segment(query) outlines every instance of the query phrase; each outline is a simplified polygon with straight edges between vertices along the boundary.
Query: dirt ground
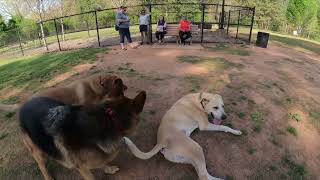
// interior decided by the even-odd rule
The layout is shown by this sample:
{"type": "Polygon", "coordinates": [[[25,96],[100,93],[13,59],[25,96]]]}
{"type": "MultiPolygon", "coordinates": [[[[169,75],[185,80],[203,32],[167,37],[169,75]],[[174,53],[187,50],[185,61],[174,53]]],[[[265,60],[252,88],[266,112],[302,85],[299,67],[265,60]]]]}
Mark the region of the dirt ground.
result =
{"type": "MultiPolygon", "coordinates": [[[[209,173],[216,177],[227,179],[301,179],[320,180],[320,152],[320,58],[310,52],[285,47],[281,44],[271,43],[267,49],[243,45],[229,45],[229,47],[218,47],[214,44],[183,46],[176,46],[175,44],[146,46],[133,50],[121,51],[116,47],[107,53],[98,55],[96,63],[92,65],[75,67],[75,71],[56,78],[57,82],[62,81],[61,85],[91,74],[103,72],[119,75],[129,87],[126,96],[133,97],[139,89],[147,91],[147,101],[141,117],[142,119],[135,134],[131,136],[139,148],[145,151],[151,150],[156,143],[156,134],[161,118],[174,102],[186,94],[194,92],[205,92],[218,93],[223,96],[228,117],[224,124],[243,131],[243,136],[236,136],[225,133],[195,131],[191,137],[200,144],[204,151],[209,173]]],[[[172,163],[166,160],[160,153],[149,160],[139,160],[126,150],[123,150],[112,164],[120,167],[120,171],[114,175],[105,175],[100,169],[93,172],[98,179],[123,180],[190,180],[197,179],[196,173],[192,166],[172,163]]],[[[0,124],[0,131],[7,131],[8,136],[0,140],[1,151],[0,156],[0,179],[8,177],[12,179],[42,179],[41,174],[35,162],[23,147],[21,141],[18,137],[17,122],[13,121],[8,125],[0,124]]],[[[76,170],[68,170],[53,162],[49,162],[48,167],[57,179],[82,179],[76,170]]]]}

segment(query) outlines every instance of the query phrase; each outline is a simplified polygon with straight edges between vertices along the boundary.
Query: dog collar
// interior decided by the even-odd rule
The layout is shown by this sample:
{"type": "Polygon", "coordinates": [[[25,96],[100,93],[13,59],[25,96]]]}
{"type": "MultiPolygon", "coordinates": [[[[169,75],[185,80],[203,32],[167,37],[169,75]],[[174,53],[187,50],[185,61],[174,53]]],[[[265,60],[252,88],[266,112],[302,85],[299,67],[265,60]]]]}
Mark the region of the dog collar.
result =
{"type": "Polygon", "coordinates": [[[107,117],[108,115],[108,120],[110,120],[114,125],[117,131],[120,132],[121,135],[124,131],[124,130],[121,120],[119,120],[116,118],[116,114],[114,110],[111,108],[106,108],[105,110],[107,117]]]}

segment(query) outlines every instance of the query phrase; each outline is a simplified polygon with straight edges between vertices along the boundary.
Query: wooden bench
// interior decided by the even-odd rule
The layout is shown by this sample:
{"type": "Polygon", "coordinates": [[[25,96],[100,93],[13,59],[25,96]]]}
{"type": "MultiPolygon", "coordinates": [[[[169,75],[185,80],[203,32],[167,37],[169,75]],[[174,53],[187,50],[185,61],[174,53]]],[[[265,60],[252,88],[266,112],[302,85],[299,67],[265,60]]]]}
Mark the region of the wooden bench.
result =
{"type": "MultiPolygon", "coordinates": [[[[176,37],[176,42],[177,44],[181,43],[181,41],[179,35],[179,28],[178,24],[167,24],[167,34],[166,32],[165,36],[172,36],[176,37]]],[[[198,25],[195,25],[191,24],[190,26],[190,30],[193,37],[195,35],[199,35],[199,30],[198,25]]],[[[190,39],[190,44],[192,44],[192,37],[190,39]]]]}

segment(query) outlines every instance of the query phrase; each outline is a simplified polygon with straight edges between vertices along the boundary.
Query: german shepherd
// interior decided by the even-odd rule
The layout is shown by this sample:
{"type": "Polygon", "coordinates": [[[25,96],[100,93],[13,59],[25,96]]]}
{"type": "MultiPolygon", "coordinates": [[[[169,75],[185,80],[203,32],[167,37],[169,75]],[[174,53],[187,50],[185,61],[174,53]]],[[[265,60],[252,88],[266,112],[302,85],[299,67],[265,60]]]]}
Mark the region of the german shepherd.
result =
{"type": "Polygon", "coordinates": [[[68,168],[76,168],[86,180],[93,180],[94,177],[90,170],[99,168],[103,169],[105,173],[113,174],[119,170],[119,167],[106,165],[116,157],[120,147],[123,143],[122,137],[132,132],[139,121],[138,114],[142,112],[146,98],[146,92],[142,90],[134,99],[130,99],[124,96],[113,101],[105,101],[104,103],[93,105],[66,105],[65,103],[45,97],[35,97],[24,104],[21,108],[19,114],[20,125],[22,132],[23,142],[36,161],[43,175],[46,180],[52,180],[53,178],[48,172],[45,166],[45,162],[47,158],[55,160],[68,168]]]}

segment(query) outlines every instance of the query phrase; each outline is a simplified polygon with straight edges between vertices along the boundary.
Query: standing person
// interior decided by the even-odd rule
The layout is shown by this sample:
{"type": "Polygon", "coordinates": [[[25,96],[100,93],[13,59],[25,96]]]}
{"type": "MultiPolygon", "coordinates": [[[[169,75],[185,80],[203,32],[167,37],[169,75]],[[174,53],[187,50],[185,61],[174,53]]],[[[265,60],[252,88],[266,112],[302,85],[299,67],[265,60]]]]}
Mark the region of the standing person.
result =
{"type": "Polygon", "coordinates": [[[120,42],[121,48],[122,50],[126,50],[125,46],[124,45],[124,39],[126,36],[126,38],[128,42],[131,47],[131,48],[135,48],[132,43],[131,35],[129,30],[130,22],[129,18],[127,14],[127,8],[123,6],[122,5],[119,9],[119,10],[116,15],[116,24],[118,28],[120,37],[120,42]]]}
{"type": "Polygon", "coordinates": [[[192,37],[191,33],[190,28],[191,23],[187,20],[185,16],[184,15],[179,23],[179,34],[181,42],[182,43],[185,45],[185,40],[186,40],[192,37]]]}
{"type": "Polygon", "coordinates": [[[146,35],[148,35],[148,31],[149,19],[150,14],[146,14],[146,12],[147,11],[143,10],[140,12],[139,21],[139,27],[141,35],[141,44],[145,43],[144,42],[144,39],[147,38],[147,44],[149,44],[148,36],[146,35]]]}
{"type": "Polygon", "coordinates": [[[163,16],[160,16],[157,23],[157,29],[155,34],[157,39],[160,45],[160,43],[163,43],[163,39],[165,34],[166,34],[166,29],[167,25],[165,20],[163,16]]]}

